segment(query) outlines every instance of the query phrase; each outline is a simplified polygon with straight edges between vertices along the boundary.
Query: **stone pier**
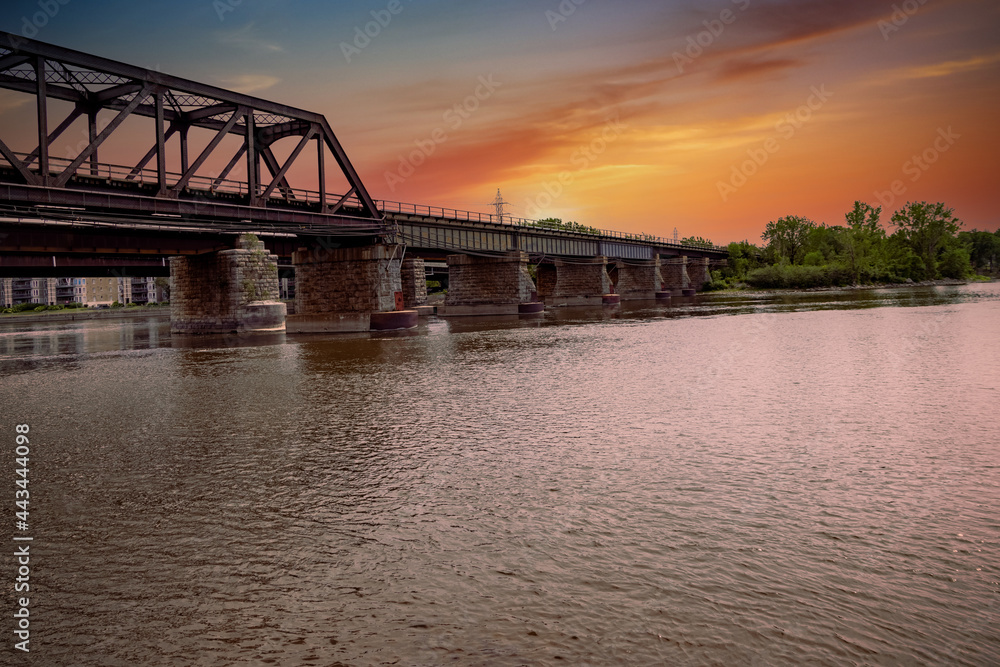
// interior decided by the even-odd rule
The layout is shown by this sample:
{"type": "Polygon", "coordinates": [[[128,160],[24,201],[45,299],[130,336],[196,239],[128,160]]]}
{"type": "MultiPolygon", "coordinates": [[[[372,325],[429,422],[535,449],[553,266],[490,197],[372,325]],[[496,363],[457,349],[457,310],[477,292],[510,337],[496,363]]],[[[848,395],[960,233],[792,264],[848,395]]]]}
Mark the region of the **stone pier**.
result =
{"type": "Polygon", "coordinates": [[[661,291],[663,281],[659,256],[654,256],[653,260],[629,260],[617,262],[618,274],[618,282],[615,289],[621,296],[621,301],[638,300],[651,300],[656,298],[661,291]]]}
{"type": "Polygon", "coordinates": [[[591,258],[582,258],[570,260],[555,259],[556,281],[552,292],[545,300],[547,305],[562,306],[602,305],[603,297],[613,291],[611,280],[607,271],[607,259],[604,255],[591,258]]]}
{"type": "Polygon", "coordinates": [[[687,270],[689,278],[689,284],[690,288],[700,291],[706,283],[711,281],[710,267],[709,264],[710,261],[708,257],[688,257],[687,270]]]}
{"type": "Polygon", "coordinates": [[[403,297],[399,259],[394,256],[393,249],[384,245],[331,249],[317,248],[296,250],[292,258],[296,279],[295,314],[288,316],[287,329],[288,333],[329,333],[409,328],[417,325],[417,311],[407,310],[396,311],[396,296],[403,297]]]}
{"type": "Polygon", "coordinates": [[[285,330],[286,306],[279,302],[277,256],[269,253],[256,235],[246,234],[237,239],[236,248],[197,256],[178,256],[170,258],[171,296],[171,332],[177,334],[208,334],[274,332],[285,330]]]}
{"type": "Polygon", "coordinates": [[[444,316],[487,315],[509,315],[527,312],[537,312],[540,306],[531,302],[536,289],[528,270],[528,254],[520,251],[514,251],[498,257],[485,257],[462,255],[449,255],[447,259],[449,270],[449,287],[445,302],[438,310],[438,314],[444,316]]]}
{"type": "Polygon", "coordinates": [[[536,268],[536,276],[535,281],[538,300],[545,302],[555,293],[557,278],[557,270],[555,264],[539,264],[536,268]]]}
{"type": "Polygon", "coordinates": [[[684,256],[661,259],[661,272],[663,279],[664,290],[669,291],[676,296],[681,296],[686,291],[690,292],[690,280],[687,271],[687,264],[688,258],[684,256]]]}
{"type": "Polygon", "coordinates": [[[404,307],[408,309],[424,306],[427,302],[427,287],[425,265],[424,259],[408,258],[403,261],[400,270],[404,307]]]}

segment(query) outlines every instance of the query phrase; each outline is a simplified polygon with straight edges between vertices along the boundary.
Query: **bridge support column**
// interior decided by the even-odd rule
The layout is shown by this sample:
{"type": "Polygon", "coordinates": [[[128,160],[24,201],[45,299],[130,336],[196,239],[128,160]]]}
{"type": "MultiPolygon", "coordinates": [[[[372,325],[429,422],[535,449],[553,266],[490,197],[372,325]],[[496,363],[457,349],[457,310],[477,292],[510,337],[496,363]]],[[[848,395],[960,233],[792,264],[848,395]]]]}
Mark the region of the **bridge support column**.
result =
{"type": "Polygon", "coordinates": [[[528,255],[521,251],[514,251],[498,257],[476,257],[464,255],[449,255],[447,259],[449,268],[449,288],[444,306],[439,308],[438,314],[446,316],[477,315],[508,315],[541,311],[542,304],[530,302],[535,286],[527,269],[528,255]]]}
{"type": "Polygon", "coordinates": [[[623,301],[636,300],[654,300],[662,290],[663,279],[661,273],[661,264],[658,254],[651,260],[633,260],[621,261],[617,262],[618,274],[617,290],[623,301]]]}
{"type": "Polygon", "coordinates": [[[400,269],[402,289],[405,309],[410,309],[423,306],[427,303],[427,282],[424,259],[410,258],[403,261],[400,269]]]}
{"type": "Polygon", "coordinates": [[[573,306],[602,305],[605,297],[613,291],[611,279],[607,271],[607,259],[603,256],[570,260],[555,259],[556,282],[552,295],[546,299],[546,304],[554,306],[573,306]]]}
{"type": "Polygon", "coordinates": [[[685,255],[661,260],[661,271],[665,291],[670,291],[673,296],[680,296],[686,294],[694,294],[690,287],[690,280],[687,271],[687,265],[688,259],[685,255]]]}
{"type": "Polygon", "coordinates": [[[288,333],[330,333],[409,328],[417,325],[417,312],[412,310],[396,311],[396,294],[402,292],[400,261],[393,258],[393,250],[383,245],[365,247],[330,249],[318,248],[297,250],[293,255],[296,279],[295,314],[288,316],[287,329],[288,333]]]}
{"type": "Polygon", "coordinates": [[[700,291],[711,279],[709,264],[710,261],[708,257],[688,257],[687,270],[690,284],[690,288],[700,291]]]}
{"type": "Polygon", "coordinates": [[[286,306],[278,301],[278,281],[277,256],[269,253],[254,235],[242,235],[237,241],[237,248],[199,256],[175,256],[170,259],[171,289],[171,332],[178,334],[205,334],[271,332],[285,330],[286,306]]]}
{"type": "Polygon", "coordinates": [[[536,277],[535,281],[537,294],[539,300],[545,302],[555,293],[557,278],[557,269],[555,265],[551,264],[539,264],[536,268],[536,277]]]}

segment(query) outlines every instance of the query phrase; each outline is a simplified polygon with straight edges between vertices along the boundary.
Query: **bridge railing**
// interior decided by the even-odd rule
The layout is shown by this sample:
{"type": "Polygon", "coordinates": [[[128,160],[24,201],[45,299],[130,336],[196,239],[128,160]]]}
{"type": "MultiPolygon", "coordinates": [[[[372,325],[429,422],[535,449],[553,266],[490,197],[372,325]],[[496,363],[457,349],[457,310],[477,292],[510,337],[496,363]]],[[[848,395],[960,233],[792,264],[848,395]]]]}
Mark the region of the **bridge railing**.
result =
{"type": "Polygon", "coordinates": [[[725,251],[726,247],[722,246],[695,244],[687,244],[662,237],[645,234],[595,228],[575,223],[559,223],[552,221],[537,220],[506,215],[502,216],[491,214],[425,205],[383,200],[375,200],[376,207],[383,212],[425,216],[445,219],[497,224],[509,224],[514,226],[563,231],[631,242],[640,242],[679,248],[702,248],[725,251]]]}
{"type": "MultiPolygon", "coordinates": [[[[387,200],[375,200],[376,208],[384,213],[423,216],[450,220],[509,225],[525,228],[545,229],[568,232],[602,238],[680,248],[704,248],[725,251],[725,247],[683,243],[657,236],[603,229],[572,223],[565,223],[494,214],[387,200]]],[[[142,186],[158,186],[158,171],[150,168],[137,168],[103,162],[82,164],[75,176],[77,180],[81,178],[105,180],[110,184],[136,184],[142,186]]],[[[232,196],[247,197],[248,191],[246,182],[210,176],[194,175],[187,181],[186,190],[211,194],[225,193],[232,196]]],[[[302,204],[319,205],[320,192],[283,186],[278,186],[269,193],[268,200],[302,204]]],[[[59,174],[73,160],[54,156],[49,156],[50,174],[59,174]]],[[[352,195],[343,199],[342,206],[349,208],[361,208],[361,201],[356,195],[352,195]]],[[[182,178],[182,173],[167,171],[166,176],[166,187],[172,187],[182,178]]],[[[328,206],[334,205],[341,199],[341,195],[328,193],[326,199],[328,206]]],[[[24,153],[13,153],[19,160],[26,161],[33,157],[24,153]]],[[[260,198],[268,188],[258,184],[256,194],[260,198]]],[[[10,164],[0,153],[0,164],[10,164]]]]}
{"type": "MultiPolygon", "coordinates": [[[[78,169],[73,179],[102,180],[112,184],[133,184],[141,186],[158,186],[158,171],[153,168],[144,168],[138,169],[124,165],[100,162],[96,163],[87,162],[78,169]]],[[[245,197],[249,193],[246,182],[207,175],[193,175],[187,182],[185,190],[215,194],[220,193],[245,197]]],[[[314,204],[318,204],[320,200],[319,192],[305,189],[278,186],[269,195],[269,199],[314,204]]],[[[71,159],[55,156],[49,156],[49,174],[55,176],[72,163],[71,159]]],[[[181,179],[182,173],[167,171],[165,186],[171,188],[181,179]]],[[[14,156],[23,161],[34,160],[34,156],[26,153],[13,152],[14,156]]],[[[257,185],[257,195],[262,196],[266,190],[266,185],[257,185]]],[[[0,154],[0,164],[13,165],[0,154]]],[[[360,200],[354,197],[354,206],[360,206],[360,200]]],[[[329,195],[327,199],[339,199],[339,195],[329,195]]],[[[39,173],[36,167],[33,172],[39,173]]]]}

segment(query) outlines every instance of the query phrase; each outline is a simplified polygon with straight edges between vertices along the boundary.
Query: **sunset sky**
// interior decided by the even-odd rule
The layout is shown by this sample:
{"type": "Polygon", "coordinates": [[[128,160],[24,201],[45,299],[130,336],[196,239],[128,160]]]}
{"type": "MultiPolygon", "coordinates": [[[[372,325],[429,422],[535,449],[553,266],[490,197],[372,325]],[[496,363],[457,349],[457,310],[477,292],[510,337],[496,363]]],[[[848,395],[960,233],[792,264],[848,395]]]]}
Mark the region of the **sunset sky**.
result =
{"type": "MultiPolygon", "coordinates": [[[[1000,148],[1000,6],[994,0],[820,1],[719,0],[714,2],[577,0],[501,1],[411,0],[339,3],[238,0],[183,0],[167,3],[38,0],[5,2],[0,29],[324,113],[374,198],[487,211],[499,187],[515,216],[560,218],[602,228],[708,238],[719,244],[746,238],[757,243],[767,221],[794,214],[837,225],[856,199],[884,205],[883,222],[907,200],[945,201],[968,228],[995,230],[1000,222],[994,203],[1000,148]],[[894,180],[904,193],[889,200],[894,180]]],[[[0,96],[0,123],[21,124],[31,111],[0,96]]]]}

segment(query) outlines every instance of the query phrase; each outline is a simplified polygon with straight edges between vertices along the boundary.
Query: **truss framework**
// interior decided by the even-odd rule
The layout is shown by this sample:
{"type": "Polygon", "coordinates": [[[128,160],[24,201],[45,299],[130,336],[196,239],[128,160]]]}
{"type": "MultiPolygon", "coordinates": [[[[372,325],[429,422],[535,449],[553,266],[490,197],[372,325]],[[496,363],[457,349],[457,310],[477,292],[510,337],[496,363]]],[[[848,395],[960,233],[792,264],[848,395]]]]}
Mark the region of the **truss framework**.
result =
{"type": "Polygon", "coordinates": [[[152,117],[155,129],[150,147],[121,178],[136,183],[144,172],[155,171],[155,199],[179,199],[208,159],[219,151],[222,140],[229,135],[241,137],[241,145],[221,173],[213,177],[211,190],[228,179],[241,160],[246,166],[240,189],[242,207],[271,208],[303,203],[299,194],[289,186],[288,171],[312,141],[315,145],[315,173],[319,184],[318,201],[311,205],[321,215],[344,215],[344,205],[350,206],[349,218],[383,219],[324,116],[228,90],[21,37],[0,31],[0,87],[34,95],[37,118],[37,146],[30,154],[17,154],[9,147],[0,128],[0,155],[12,168],[0,180],[48,189],[80,188],[81,182],[95,184],[100,173],[99,148],[130,116],[152,117]],[[50,146],[78,119],[87,118],[88,144],[71,160],[50,157],[50,146]],[[332,154],[351,189],[344,195],[327,193],[324,147],[332,154]],[[189,155],[187,135],[192,126],[215,131],[210,143],[196,156],[189,155]],[[48,103],[52,98],[74,104],[69,114],[52,129],[48,123],[48,103]],[[180,147],[180,173],[167,172],[166,145],[176,134],[180,147]],[[294,136],[300,139],[288,158],[282,163],[271,148],[277,140],[294,136]],[[98,126],[98,112],[110,111],[116,115],[103,127],[98,126]]]}

